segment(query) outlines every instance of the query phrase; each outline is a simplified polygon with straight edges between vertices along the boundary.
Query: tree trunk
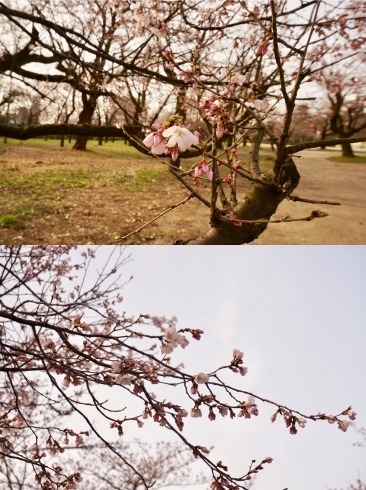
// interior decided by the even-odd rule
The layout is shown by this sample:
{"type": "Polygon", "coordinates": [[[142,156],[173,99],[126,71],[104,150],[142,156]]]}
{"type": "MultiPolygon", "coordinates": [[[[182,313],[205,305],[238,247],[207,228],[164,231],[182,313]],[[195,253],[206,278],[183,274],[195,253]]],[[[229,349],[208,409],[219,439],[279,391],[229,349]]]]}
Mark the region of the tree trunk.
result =
{"type": "Polygon", "coordinates": [[[64,147],[64,135],[62,134],[61,136],[60,147],[64,147]]]}
{"type": "MultiPolygon", "coordinates": [[[[269,220],[276,211],[278,206],[283,200],[288,192],[289,195],[297,186],[300,180],[300,176],[292,159],[287,157],[286,162],[282,165],[278,180],[275,182],[273,170],[271,170],[266,174],[262,175],[261,179],[271,185],[263,185],[255,183],[251,184],[244,198],[234,209],[235,216],[240,220],[251,220],[256,221],[262,219],[269,220]]],[[[243,223],[242,226],[237,226],[225,219],[219,217],[215,222],[211,224],[211,229],[193,240],[185,241],[178,241],[179,244],[202,245],[238,245],[251,242],[257,238],[267,227],[267,223],[259,224],[247,224],[243,223]]]]}
{"type": "Polygon", "coordinates": [[[342,156],[345,157],[354,157],[354,153],[352,147],[350,143],[344,143],[340,146],[342,146],[342,156]]]}
{"type": "MultiPolygon", "coordinates": [[[[97,97],[95,96],[91,96],[88,98],[86,94],[82,94],[83,108],[79,116],[78,124],[86,124],[91,125],[93,115],[96,107],[97,97]]],[[[86,147],[88,139],[88,137],[79,135],[76,139],[73,149],[81,151],[86,151],[86,147]]]]}

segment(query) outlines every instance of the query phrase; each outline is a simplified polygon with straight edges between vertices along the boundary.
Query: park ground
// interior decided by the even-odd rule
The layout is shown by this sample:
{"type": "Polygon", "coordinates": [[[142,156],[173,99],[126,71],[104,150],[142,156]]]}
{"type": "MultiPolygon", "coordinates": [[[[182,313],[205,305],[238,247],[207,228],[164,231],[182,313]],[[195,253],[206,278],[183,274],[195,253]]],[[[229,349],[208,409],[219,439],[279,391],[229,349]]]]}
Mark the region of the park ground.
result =
{"type": "MultiPolygon", "coordinates": [[[[69,143],[60,149],[58,140],[34,140],[23,142],[8,140],[7,144],[0,143],[0,244],[108,244],[138,228],[169,207],[183,200],[189,194],[168,171],[166,166],[144,155],[120,141],[99,146],[97,141],[89,141],[87,152],[75,152],[69,143]]],[[[274,218],[282,218],[288,215],[293,219],[307,216],[316,209],[329,213],[329,217],[306,222],[272,224],[253,244],[366,244],[366,152],[358,148],[356,153],[362,157],[353,163],[333,160],[341,154],[338,149],[302,151],[296,161],[301,177],[300,185],[294,193],[302,198],[341,202],[341,207],[285,201],[280,205],[274,218]]],[[[192,238],[209,228],[209,218],[207,208],[195,200],[191,200],[162,217],[137,234],[132,235],[120,244],[171,244],[178,240],[192,238]]],[[[264,170],[271,165],[273,154],[268,147],[261,152],[264,170]]],[[[240,150],[240,159],[245,163],[250,147],[240,150]]],[[[243,182],[239,188],[242,194],[247,184],[243,182]]]]}

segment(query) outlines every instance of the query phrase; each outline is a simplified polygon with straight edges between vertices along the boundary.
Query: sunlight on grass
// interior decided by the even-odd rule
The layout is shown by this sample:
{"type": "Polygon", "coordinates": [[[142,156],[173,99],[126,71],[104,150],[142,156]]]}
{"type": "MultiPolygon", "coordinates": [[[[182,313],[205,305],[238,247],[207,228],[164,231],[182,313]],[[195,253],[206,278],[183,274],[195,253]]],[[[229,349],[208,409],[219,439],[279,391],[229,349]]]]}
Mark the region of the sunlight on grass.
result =
{"type": "MultiPolygon", "coordinates": [[[[142,154],[123,140],[108,141],[106,144],[104,141],[101,147],[97,139],[89,139],[87,145],[87,153],[91,153],[100,156],[114,157],[123,156],[135,156],[141,158],[151,158],[142,154]]],[[[53,138],[49,139],[36,138],[24,141],[8,138],[7,143],[0,143],[0,154],[4,152],[7,146],[22,146],[32,148],[36,148],[48,150],[55,150],[62,149],[60,146],[60,139],[53,138]]],[[[71,149],[76,141],[72,140],[70,144],[65,137],[64,149],[71,149]]],[[[85,154],[85,152],[79,152],[75,151],[75,154],[85,154]]]]}
{"type": "Polygon", "coordinates": [[[48,172],[41,172],[25,177],[16,178],[13,174],[12,177],[2,176],[2,185],[26,187],[29,189],[37,189],[45,191],[51,190],[52,188],[61,186],[66,187],[85,187],[91,179],[91,177],[81,170],[74,170],[76,171],[48,172]]]}
{"type": "Polygon", "coordinates": [[[3,227],[7,227],[16,223],[16,216],[9,214],[11,215],[6,215],[0,216],[0,226],[3,227]]]}
{"type": "Polygon", "coordinates": [[[366,163],[366,156],[358,156],[350,157],[338,156],[336,157],[329,157],[328,160],[333,161],[348,163],[366,163]]]}

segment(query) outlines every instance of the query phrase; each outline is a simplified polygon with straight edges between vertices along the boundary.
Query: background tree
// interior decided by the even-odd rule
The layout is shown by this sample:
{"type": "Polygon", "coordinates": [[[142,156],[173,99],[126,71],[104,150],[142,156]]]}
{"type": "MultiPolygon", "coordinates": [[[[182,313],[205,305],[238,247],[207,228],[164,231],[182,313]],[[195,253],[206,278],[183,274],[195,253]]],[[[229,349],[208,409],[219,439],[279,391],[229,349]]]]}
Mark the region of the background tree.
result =
{"type": "MultiPolygon", "coordinates": [[[[322,72],[323,82],[327,90],[327,94],[330,105],[330,129],[337,137],[348,138],[353,136],[359,133],[363,135],[366,125],[366,95],[363,82],[364,59],[359,61],[353,62],[351,66],[347,66],[341,69],[322,72]]],[[[354,157],[352,146],[348,141],[342,144],[342,154],[346,157],[354,157]]]]}

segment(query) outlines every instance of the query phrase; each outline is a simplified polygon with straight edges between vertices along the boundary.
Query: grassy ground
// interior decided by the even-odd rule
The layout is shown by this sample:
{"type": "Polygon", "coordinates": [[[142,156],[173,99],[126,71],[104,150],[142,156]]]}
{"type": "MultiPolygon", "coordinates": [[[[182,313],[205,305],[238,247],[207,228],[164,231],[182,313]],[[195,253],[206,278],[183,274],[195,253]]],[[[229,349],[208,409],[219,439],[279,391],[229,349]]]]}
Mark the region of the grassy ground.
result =
{"type": "MultiPolygon", "coordinates": [[[[22,142],[9,139],[7,144],[0,144],[0,243],[109,243],[144,224],[169,206],[183,200],[189,194],[168,171],[166,167],[150,157],[143,155],[122,141],[110,142],[99,147],[98,141],[88,141],[88,152],[79,152],[72,150],[72,145],[65,141],[65,148],[60,148],[60,140],[38,139],[22,142]]],[[[158,222],[137,235],[132,236],[126,243],[173,243],[182,226],[169,218],[158,222]]],[[[192,221],[198,207],[208,216],[207,210],[195,201],[191,201],[180,210],[182,216],[188,213],[192,221]]],[[[273,161],[272,152],[264,150],[261,162],[264,170],[269,168],[273,161]]],[[[244,165],[250,148],[239,151],[244,165]]],[[[189,169],[193,161],[184,161],[183,166],[189,169]]],[[[247,183],[240,183],[239,189],[243,191],[247,183]]]]}
{"type": "Polygon", "coordinates": [[[359,156],[349,157],[339,156],[335,156],[329,158],[330,161],[334,161],[348,163],[366,163],[366,156],[359,156]]]}

